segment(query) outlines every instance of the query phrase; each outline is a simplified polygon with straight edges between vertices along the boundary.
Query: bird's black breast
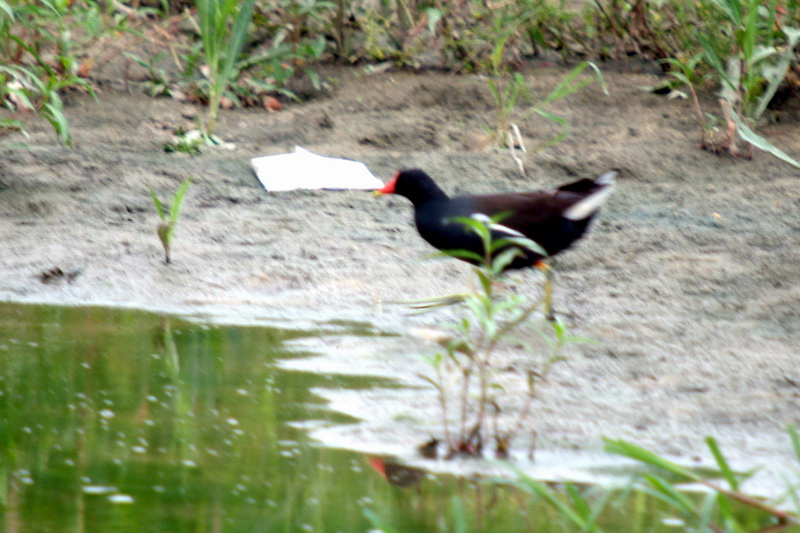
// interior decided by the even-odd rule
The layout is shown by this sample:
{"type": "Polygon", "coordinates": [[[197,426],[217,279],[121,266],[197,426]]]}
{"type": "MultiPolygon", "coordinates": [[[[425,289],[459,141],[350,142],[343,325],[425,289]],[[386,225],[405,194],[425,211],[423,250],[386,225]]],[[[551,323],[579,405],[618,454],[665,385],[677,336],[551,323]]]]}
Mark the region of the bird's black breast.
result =
{"type": "MultiPolygon", "coordinates": [[[[480,255],[485,253],[482,240],[472,231],[459,222],[457,218],[467,218],[479,213],[489,216],[495,216],[502,213],[495,209],[487,209],[479,203],[480,197],[463,197],[439,201],[432,201],[417,207],[415,211],[415,222],[420,235],[430,244],[440,250],[468,250],[480,255]]],[[[524,235],[541,246],[552,256],[567,248],[585,233],[592,217],[577,221],[571,220],[554,213],[550,216],[533,213],[517,213],[508,210],[502,214],[499,224],[524,235]]],[[[542,259],[541,255],[529,250],[524,250],[524,255],[517,258],[509,267],[510,269],[525,268],[542,259]]],[[[509,234],[502,231],[492,231],[492,239],[497,240],[509,237],[509,234]]]]}

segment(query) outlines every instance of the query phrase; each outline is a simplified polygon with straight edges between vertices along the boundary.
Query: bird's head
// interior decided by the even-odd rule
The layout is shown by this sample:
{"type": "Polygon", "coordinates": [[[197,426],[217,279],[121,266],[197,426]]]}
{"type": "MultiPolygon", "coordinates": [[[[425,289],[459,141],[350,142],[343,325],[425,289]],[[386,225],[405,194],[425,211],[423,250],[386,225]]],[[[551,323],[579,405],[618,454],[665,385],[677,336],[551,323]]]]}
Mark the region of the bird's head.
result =
{"type": "Polygon", "coordinates": [[[446,199],[447,195],[438,187],[431,177],[427,175],[424,171],[417,169],[397,171],[390,180],[385,184],[383,188],[374,191],[374,196],[380,196],[388,194],[395,194],[406,197],[415,205],[428,200],[439,199],[446,199]]]}

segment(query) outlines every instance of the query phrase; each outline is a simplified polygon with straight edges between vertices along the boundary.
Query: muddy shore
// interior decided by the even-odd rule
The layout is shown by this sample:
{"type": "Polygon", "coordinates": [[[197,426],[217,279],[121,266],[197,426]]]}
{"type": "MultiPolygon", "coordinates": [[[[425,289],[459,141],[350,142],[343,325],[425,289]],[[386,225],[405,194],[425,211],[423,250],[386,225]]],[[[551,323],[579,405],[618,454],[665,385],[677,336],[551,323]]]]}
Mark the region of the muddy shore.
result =
{"type": "MultiPolygon", "coordinates": [[[[423,167],[450,193],[470,193],[537,189],[619,168],[619,186],[588,237],[558,258],[556,296],[574,334],[597,339],[597,344],[572,346],[541,395],[533,418],[543,452],[599,451],[602,436],[630,439],[688,463],[708,460],[702,437],[713,434],[737,466],[768,465],[754,481],[767,486],[792,458],[785,427],[800,420],[800,173],[762,152],[749,162],[697,150],[699,129],[688,101],[666,99],[641,90],[659,81],[653,75],[608,72],[609,97],[593,85],[550,109],[570,121],[570,136],[553,147],[524,154],[528,177],[522,177],[506,151],[474,150],[494,112],[485,79],[436,73],[390,72],[367,76],[354,69],[333,70],[334,88],[329,95],[273,113],[249,110],[223,112],[218,134],[237,148],[194,156],[164,153],[162,148],[177,127],[192,127],[198,107],[109,88],[100,93],[100,104],[88,97],[74,96],[66,109],[77,147],[62,148],[46,125],[35,121],[25,133],[6,136],[0,145],[0,297],[3,301],[126,306],[187,314],[230,323],[277,323],[306,328],[333,320],[365,322],[396,337],[343,337],[303,344],[321,356],[291,363],[328,371],[388,375],[423,389],[330,395],[333,406],[366,419],[359,427],[318,430],[317,435],[332,444],[409,455],[427,435],[419,435],[420,420],[433,432],[435,395],[415,374],[426,370],[419,355],[433,349],[415,331],[440,327],[441,315],[410,316],[399,301],[462,291],[469,270],[457,261],[420,261],[430,250],[412,228],[410,205],[402,198],[375,198],[363,191],[265,192],[248,165],[251,157],[287,152],[297,144],[320,154],[360,160],[384,180],[397,168],[423,167]],[[157,220],[146,185],[167,196],[189,175],[193,180],[175,238],[172,265],[166,265],[154,230],[157,220]],[[42,280],[42,273],[54,268],[79,273],[73,280],[42,280]]],[[[788,153],[800,158],[800,109],[789,109],[760,131],[788,153]]],[[[558,128],[542,119],[519,124],[530,147],[547,140],[558,128]]],[[[545,94],[567,70],[538,68],[529,78],[536,94],[545,94]]],[[[508,388],[525,386],[513,353],[508,353],[503,378],[508,388]]],[[[523,273],[510,282],[521,290],[539,290],[536,275],[523,273]]]]}

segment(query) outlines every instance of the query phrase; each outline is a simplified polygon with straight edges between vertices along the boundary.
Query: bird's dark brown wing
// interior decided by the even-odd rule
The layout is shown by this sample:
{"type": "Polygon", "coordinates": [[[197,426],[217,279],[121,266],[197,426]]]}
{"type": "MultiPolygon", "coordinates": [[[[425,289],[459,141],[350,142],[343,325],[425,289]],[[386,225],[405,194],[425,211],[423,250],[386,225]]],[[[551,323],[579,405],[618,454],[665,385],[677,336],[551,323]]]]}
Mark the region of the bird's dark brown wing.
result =
{"type": "Polygon", "coordinates": [[[559,189],[526,193],[478,196],[473,198],[472,207],[475,213],[481,213],[492,216],[502,213],[507,214],[499,223],[521,232],[525,233],[528,228],[543,224],[552,219],[561,217],[566,210],[577,202],[586,197],[585,193],[565,191],[559,189]]]}

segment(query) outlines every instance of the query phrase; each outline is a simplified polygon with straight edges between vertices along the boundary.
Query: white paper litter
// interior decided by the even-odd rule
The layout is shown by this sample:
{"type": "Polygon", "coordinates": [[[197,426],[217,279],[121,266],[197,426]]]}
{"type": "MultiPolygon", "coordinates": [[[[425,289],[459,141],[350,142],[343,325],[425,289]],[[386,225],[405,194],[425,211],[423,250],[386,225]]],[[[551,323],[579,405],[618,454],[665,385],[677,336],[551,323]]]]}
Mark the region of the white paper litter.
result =
{"type": "Polygon", "coordinates": [[[259,180],[267,191],[285,191],[301,189],[353,189],[374,190],[382,187],[383,183],[369,171],[365,164],[357,161],[326,157],[315,154],[297,145],[293,153],[259,157],[251,159],[251,164],[259,180]]]}

